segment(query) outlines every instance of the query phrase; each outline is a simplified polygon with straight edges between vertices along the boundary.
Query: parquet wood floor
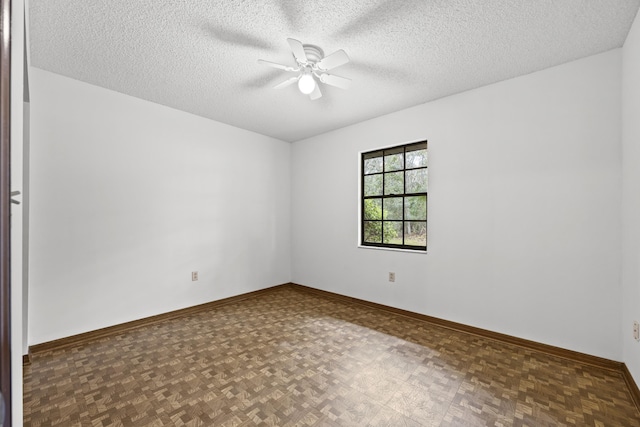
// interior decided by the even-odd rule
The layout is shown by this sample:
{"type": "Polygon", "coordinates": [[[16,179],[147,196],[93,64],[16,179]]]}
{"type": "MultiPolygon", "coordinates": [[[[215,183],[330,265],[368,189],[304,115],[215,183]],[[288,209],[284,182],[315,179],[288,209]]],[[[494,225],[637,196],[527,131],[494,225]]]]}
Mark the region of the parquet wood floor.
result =
{"type": "Polygon", "coordinates": [[[81,426],[104,427],[127,426],[541,426],[640,426],[640,416],[620,374],[453,330],[365,306],[349,304],[284,287],[234,304],[143,327],[73,347],[33,355],[32,364],[25,367],[24,386],[25,426],[81,426]]]}

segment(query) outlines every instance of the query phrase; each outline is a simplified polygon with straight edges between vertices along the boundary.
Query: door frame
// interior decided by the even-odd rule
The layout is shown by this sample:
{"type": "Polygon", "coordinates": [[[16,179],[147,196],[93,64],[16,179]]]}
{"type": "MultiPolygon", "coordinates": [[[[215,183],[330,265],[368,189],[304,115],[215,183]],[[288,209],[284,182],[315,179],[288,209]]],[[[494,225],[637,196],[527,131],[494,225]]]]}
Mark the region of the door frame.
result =
{"type": "Polygon", "coordinates": [[[0,143],[0,390],[3,396],[5,405],[5,415],[4,420],[0,420],[0,427],[11,427],[12,416],[11,375],[11,261],[10,217],[11,213],[10,145],[11,139],[10,127],[11,113],[11,0],[0,0],[0,143]]]}

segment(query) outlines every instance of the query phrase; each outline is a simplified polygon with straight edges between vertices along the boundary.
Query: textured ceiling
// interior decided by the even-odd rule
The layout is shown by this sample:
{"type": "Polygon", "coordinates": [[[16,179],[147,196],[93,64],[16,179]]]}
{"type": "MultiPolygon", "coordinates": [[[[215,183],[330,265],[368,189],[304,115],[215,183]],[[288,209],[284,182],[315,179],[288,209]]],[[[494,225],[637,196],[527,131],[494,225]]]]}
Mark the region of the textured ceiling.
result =
{"type": "Polygon", "coordinates": [[[39,68],[283,140],[294,141],[459,92],[528,73],[622,46],[640,4],[640,0],[379,0],[374,1],[348,0],[303,1],[299,0],[29,0],[30,64],[39,68]],[[271,87],[292,75],[257,63],[258,58],[295,66],[287,41],[288,37],[319,46],[328,54],[343,48],[353,61],[331,72],[353,80],[349,91],[322,85],[323,97],[312,102],[293,85],[276,91],[271,87]]]}

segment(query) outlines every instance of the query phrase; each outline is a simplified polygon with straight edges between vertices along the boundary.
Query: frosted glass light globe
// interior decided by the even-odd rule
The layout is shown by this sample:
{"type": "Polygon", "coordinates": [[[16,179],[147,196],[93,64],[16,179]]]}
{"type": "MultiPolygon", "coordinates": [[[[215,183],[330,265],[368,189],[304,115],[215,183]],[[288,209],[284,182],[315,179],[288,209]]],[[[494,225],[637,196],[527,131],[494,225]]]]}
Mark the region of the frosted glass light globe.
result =
{"type": "Polygon", "coordinates": [[[299,91],[306,95],[311,94],[314,90],[316,86],[316,83],[311,74],[305,74],[299,79],[298,83],[299,91]]]}

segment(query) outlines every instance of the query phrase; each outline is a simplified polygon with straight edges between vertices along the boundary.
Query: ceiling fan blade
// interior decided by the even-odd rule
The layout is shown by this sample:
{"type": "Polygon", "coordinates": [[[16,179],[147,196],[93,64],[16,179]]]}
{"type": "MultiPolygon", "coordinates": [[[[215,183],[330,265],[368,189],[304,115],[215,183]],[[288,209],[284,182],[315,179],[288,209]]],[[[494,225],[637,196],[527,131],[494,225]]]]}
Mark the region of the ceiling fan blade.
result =
{"type": "Polygon", "coordinates": [[[306,63],[307,61],[306,53],[305,53],[303,45],[300,41],[296,40],[297,39],[288,38],[287,40],[295,58],[298,62],[306,63]]]}
{"type": "Polygon", "coordinates": [[[321,97],[322,95],[318,85],[316,84],[314,91],[309,95],[311,100],[315,100],[321,97]]]}
{"type": "Polygon", "coordinates": [[[282,70],[291,72],[295,72],[299,71],[299,68],[292,67],[260,59],[259,58],[258,63],[282,70]]]}
{"type": "Polygon", "coordinates": [[[344,50],[339,50],[324,58],[317,63],[317,67],[323,70],[329,70],[340,66],[346,64],[350,60],[348,56],[344,50]]]}
{"type": "Polygon", "coordinates": [[[299,80],[299,76],[295,77],[292,77],[274,86],[274,89],[280,89],[290,85],[298,81],[299,80]]]}
{"type": "Polygon", "coordinates": [[[326,84],[337,87],[343,89],[349,89],[351,83],[351,79],[325,73],[319,76],[320,81],[326,84]]]}

